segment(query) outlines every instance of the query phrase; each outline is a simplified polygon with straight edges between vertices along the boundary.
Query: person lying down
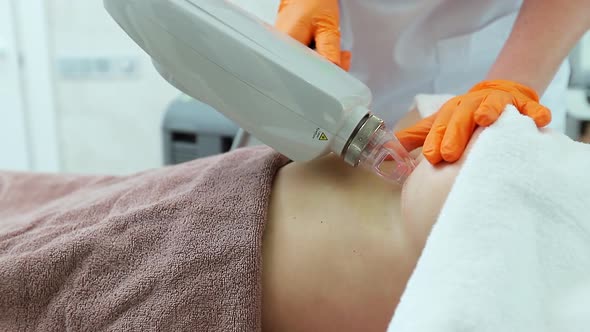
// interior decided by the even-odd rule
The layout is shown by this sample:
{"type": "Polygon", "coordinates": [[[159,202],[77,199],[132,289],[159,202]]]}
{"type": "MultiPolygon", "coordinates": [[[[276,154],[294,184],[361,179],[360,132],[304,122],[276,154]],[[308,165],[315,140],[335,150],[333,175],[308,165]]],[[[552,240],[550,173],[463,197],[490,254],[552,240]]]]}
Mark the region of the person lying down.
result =
{"type": "MultiPolygon", "coordinates": [[[[292,163],[267,147],[252,147],[209,158],[121,177],[105,176],[59,175],[0,172],[0,330],[39,331],[123,330],[192,331],[384,331],[388,324],[462,162],[435,167],[423,160],[403,187],[387,183],[367,171],[351,168],[332,155],[305,163],[292,163]]],[[[402,123],[410,124],[417,120],[417,113],[410,113],[402,123]]]]}

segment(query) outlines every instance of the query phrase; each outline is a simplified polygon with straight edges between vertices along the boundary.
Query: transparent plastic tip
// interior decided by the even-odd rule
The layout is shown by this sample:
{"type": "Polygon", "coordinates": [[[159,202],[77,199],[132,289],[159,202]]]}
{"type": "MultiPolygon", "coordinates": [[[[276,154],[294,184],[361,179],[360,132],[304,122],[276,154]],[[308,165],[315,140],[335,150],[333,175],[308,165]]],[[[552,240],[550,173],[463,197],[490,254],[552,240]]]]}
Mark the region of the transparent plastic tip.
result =
{"type": "Polygon", "coordinates": [[[369,140],[367,145],[361,154],[360,165],[373,171],[386,180],[400,184],[404,183],[415,168],[418,163],[410,155],[408,151],[404,148],[392,132],[386,130],[383,124],[381,127],[373,133],[369,140]]]}

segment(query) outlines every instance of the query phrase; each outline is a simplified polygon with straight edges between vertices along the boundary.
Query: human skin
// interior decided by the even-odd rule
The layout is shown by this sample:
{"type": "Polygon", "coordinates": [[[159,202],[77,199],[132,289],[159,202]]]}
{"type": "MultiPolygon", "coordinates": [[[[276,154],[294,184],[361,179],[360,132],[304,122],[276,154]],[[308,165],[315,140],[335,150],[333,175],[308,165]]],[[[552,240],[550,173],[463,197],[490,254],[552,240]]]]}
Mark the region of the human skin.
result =
{"type": "Polygon", "coordinates": [[[576,44],[590,27],[590,0],[572,0],[568,1],[556,0],[524,0],[518,17],[508,39],[486,78],[490,80],[496,79],[511,80],[528,86],[535,90],[538,94],[542,95],[558,70],[561,64],[576,44]]]}
{"type": "MultiPolygon", "coordinates": [[[[281,169],[277,175],[271,196],[267,224],[263,241],[263,328],[264,332],[327,331],[385,331],[428,237],[466,155],[456,163],[433,166],[419,156],[420,163],[403,187],[386,182],[368,171],[351,168],[333,155],[305,163],[292,163],[281,169]]],[[[416,120],[416,114],[411,114],[404,119],[406,124],[416,120]]]]}

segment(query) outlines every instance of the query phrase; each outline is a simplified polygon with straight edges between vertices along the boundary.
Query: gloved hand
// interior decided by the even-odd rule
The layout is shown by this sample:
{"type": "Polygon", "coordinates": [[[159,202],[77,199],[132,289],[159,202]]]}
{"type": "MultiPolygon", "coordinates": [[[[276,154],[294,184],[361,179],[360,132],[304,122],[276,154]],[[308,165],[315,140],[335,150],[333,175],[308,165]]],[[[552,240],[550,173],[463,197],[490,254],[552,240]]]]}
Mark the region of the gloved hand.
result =
{"type": "Polygon", "coordinates": [[[318,53],[339,66],[345,70],[349,71],[351,55],[349,51],[341,51],[340,44],[340,21],[339,4],[338,0],[281,0],[275,26],[278,30],[283,32],[307,46],[314,44],[315,48],[318,53]]]}
{"type": "Polygon", "coordinates": [[[550,110],[539,104],[539,97],[534,90],[518,83],[504,80],[493,80],[478,83],[466,94],[452,98],[442,106],[440,110],[411,127],[396,133],[396,137],[407,150],[411,151],[423,145],[423,153],[427,160],[433,165],[442,161],[455,162],[461,157],[474,131],[477,126],[489,126],[497,120],[508,104],[514,105],[521,114],[531,117],[539,128],[549,124],[551,120],[551,114],[550,110]]]}

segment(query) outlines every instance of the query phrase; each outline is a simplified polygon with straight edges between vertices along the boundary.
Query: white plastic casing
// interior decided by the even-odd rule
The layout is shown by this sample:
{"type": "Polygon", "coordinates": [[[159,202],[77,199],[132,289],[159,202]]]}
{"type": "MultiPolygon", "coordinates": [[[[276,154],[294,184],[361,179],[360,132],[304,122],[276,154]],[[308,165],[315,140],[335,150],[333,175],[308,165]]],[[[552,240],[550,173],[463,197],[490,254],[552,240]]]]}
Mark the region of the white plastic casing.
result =
{"type": "Polygon", "coordinates": [[[162,76],[184,93],[210,105],[260,140],[295,161],[311,160],[332,151],[340,154],[360,121],[367,114],[371,99],[371,92],[364,84],[313,51],[227,1],[221,0],[104,0],[105,8],[118,23],[151,57],[162,76]]]}

